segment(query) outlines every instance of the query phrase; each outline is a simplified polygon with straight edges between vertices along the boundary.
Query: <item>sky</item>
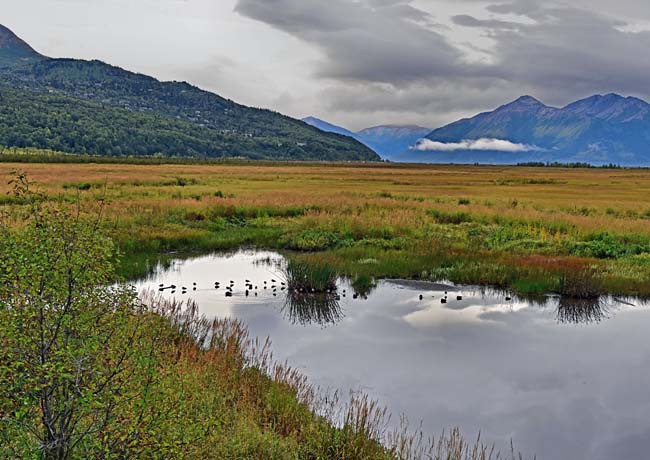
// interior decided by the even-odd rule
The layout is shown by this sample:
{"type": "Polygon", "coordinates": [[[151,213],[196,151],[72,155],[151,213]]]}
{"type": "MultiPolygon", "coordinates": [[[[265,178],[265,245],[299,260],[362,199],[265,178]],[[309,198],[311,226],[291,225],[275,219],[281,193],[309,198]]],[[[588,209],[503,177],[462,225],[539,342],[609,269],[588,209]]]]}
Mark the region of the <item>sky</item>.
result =
{"type": "Polygon", "coordinates": [[[433,128],[497,107],[526,93],[550,105],[562,106],[582,97],[613,92],[650,100],[650,58],[650,8],[646,0],[574,0],[570,2],[551,0],[52,0],[2,0],[2,23],[46,56],[97,59],[164,80],[183,80],[247,105],[268,108],[299,118],[311,115],[354,130],[382,124],[413,124],[433,128]]]}

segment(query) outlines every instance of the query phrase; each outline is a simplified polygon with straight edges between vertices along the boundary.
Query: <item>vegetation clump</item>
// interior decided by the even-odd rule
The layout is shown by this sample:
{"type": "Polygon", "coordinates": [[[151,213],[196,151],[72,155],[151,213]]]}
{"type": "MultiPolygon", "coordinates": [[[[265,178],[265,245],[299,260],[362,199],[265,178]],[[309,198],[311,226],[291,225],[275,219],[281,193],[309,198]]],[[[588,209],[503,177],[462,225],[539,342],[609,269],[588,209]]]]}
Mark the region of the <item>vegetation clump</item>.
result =
{"type": "Polygon", "coordinates": [[[307,263],[302,261],[290,260],[283,268],[283,274],[289,290],[297,292],[315,293],[332,292],[336,290],[336,282],[338,278],[338,273],[331,267],[325,264],[317,263],[307,263]]]}

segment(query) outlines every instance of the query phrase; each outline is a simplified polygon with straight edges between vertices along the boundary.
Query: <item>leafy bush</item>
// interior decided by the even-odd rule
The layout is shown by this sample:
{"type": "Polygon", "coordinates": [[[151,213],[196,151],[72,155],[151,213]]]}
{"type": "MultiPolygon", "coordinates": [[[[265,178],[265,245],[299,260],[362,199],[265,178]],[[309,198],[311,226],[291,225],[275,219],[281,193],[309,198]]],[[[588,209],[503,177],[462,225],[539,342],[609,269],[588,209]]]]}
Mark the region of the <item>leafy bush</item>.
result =
{"type": "Polygon", "coordinates": [[[307,251],[318,251],[332,248],[337,246],[341,241],[338,234],[323,230],[307,230],[294,237],[289,243],[289,248],[307,251]]]}

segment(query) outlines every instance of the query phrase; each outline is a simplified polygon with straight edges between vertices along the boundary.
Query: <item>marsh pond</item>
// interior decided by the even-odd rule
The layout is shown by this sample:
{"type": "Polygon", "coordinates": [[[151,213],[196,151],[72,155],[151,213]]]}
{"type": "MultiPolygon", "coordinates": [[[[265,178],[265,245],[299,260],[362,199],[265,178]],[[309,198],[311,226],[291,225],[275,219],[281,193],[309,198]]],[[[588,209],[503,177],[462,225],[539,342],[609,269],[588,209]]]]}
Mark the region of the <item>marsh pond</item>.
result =
{"type": "Polygon", "coordinates": [[[637,299],[608,297],[579,303],[551,296],[533,301],[510,297],[507,293],[451,284],[389,280],[381,280],[359,292],[345,279],[338,280],[336,292],[314,295],[289,292],[283,282],[284,257],[274,252],[241,250],[233,253],[178,259],[157,268],[150,277],[133,282],[138,289],[158,291],[162,285],[161,295],[195,300],[205,316],[238,318],[248,326],[252,336],[271,338],[275,358],[300,369],[314,383],[322,387],[365,391],[396,414],[403,413],[413,422],[421,422],[425,433],[437,434],[456,425],[470,438],[477,435],[508,451],[511,438],[520,452],[541,459],[564,460],[636,460],[647,458],[650,441],[650,307],[637,299]]]}

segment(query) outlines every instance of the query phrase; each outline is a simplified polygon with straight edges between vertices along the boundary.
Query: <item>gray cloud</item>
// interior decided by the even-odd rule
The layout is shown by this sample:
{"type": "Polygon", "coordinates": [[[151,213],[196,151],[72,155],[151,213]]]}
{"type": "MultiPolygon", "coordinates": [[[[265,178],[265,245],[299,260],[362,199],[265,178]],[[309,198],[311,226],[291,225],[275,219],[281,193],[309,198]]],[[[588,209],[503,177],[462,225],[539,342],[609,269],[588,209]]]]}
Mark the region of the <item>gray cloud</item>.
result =
{"type": "Polygon", "coordinates": [[[333,0],[326,2],[319,0],[240,0],[235,8],[237,12],[282,30],[316,46],[324,52],[327,58],[318,70],[318,76],[344,80],[371,81],[400,84],[439,76],[449,78],[465,73],[465,67],[460,64],[461,52],[447,42],[443,35],[436,31],[431,15],[407,2],[384,1],[354,2],[347,0],[333,0]]]}
{"type": "Polygon", "coordinates": [[[461,26],[494,29],[518,29],[523,24],[512,22],[493,19],[481,20],[469,15],[463,14],[454,16],[451,18],[454,23],[461,26]]]}
{"type": "Polygon", "coordinates": [[[521,94],[531,93],[551,104],[562,105],[578,98],[600,92],[617,92],[648,98],[650,94],[647,84],[650,62],[644,58],[650,45],[650,32],[630,32],[627,28],[635,11],[637,21],[649,16],[645,4],[634,0],[622,0],[624,16],[618,17],[605,0],[577,0],[569,6],[560,2],[531,0],[496,3],[468,0],[440,9],[435,7],[447,3],[441,0],[399,1],[383,0],[350,1],[338,0],[327,2],[315,0],[239,0],[236,9],[238,13],[262,22],[311,44],[324,52],[324,57],[319,63],[315,77],[330,82],[322,92],[332,113],[351,111],[356,113],[429,114],[431,124],[465,108],[468,115],[475,111],[489,109],[521,94]],[[454,33],[437,24],[444,18],[434,15],[440,10],[458,13],[447,16],[454,33]],[[460,42],[453,37],[463,36],[465,29],[475,39],[460,42]],[[471,59],[472,52],[488,56],[482,61],[471,59]],[[473,15],[462,10],[471,7],[473,15]]]}
{"type": "Polygon", "coordinates": [[[162,79],[186,80],[244,104],[268,107],[298,118],[312,114],[355,130],[383,123],[410,123],[434,127],[496,107],[523,94],[531,94],[554,106],[596,93],[617,92],[650,100],[650,87],[646,82],[650,69],[647,51],[650,45],[650,10],[646,0],[391,0],[45,0],[20,0],[3,4],[3,22],[40,51],[51,56],[98,59],[162,79]]]}

